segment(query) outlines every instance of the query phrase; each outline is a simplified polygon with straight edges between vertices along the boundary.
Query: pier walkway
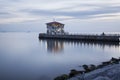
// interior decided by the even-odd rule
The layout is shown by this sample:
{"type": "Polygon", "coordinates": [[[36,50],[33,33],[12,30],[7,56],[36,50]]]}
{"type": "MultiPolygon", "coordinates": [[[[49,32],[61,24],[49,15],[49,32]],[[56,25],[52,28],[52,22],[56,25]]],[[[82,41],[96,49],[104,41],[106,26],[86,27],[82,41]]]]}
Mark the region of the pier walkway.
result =
{"type": "Polygon", "coordinates": [[[79,34],[71,34],[57,35],[53,35],[42,33],[40,33],[39,36],[40,39],[57,39],[70,40],[79,40],[92,41],[100,41],[113,42],[119,42],[120,40],[120,35],[93,35],[81,34],[77,35],[79,34]]]}

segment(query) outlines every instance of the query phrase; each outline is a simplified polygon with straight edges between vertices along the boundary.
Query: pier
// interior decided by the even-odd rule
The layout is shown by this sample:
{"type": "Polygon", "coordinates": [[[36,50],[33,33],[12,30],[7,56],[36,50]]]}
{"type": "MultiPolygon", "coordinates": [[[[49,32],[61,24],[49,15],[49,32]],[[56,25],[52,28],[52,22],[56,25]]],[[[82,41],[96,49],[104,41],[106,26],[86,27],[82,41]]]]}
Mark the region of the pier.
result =
{"type": "Polygon", "coordinates": [[[57,39],[68,40],[72,40],[87,41],[97,41],[112,42],[119,42],[120,40],[120,35],[115,35],[117,34],[113,35],[106,34],[103,32],[102,34],[96,35],[98,34],[94,35],[89,35],[91,34],[87,35],[89,34],[70,34],[65,32],[64,30],[64,26],[65,24],[54,21],[55,22],[52,22],[46,23],[47,27],[47,33],[40,33],[39,35],[39,39],[57,39]]]}
{"type": "Polygon", "coordinates": [[[84,34],[80,35],[71,34],[57,35],[51,35],[43,33],[40,33],[39,35],[39,39],[56,39],[69,40],[74,40],[87,41],[98,41],[111,42],[119,42],[120,40],[120,36],[108,35],[82,35],[84,34]]]}

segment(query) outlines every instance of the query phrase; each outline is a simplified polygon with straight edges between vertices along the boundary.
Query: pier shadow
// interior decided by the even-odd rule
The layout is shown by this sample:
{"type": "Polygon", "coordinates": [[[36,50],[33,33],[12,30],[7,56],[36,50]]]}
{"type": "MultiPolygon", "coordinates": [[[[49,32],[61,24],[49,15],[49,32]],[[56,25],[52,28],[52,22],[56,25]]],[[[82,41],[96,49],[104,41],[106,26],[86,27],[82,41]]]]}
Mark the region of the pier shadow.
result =
{"type": "Polygon", "coordinates": [[[64,49],[65,44],[69,44],[68,45],[72,44],[74,46],[76,45],[79,46],[77,45],[84,46],[82,45],[87,46],[98,46],[102,48],[103,50],[106,46],[109,47],[119,47],[120,45],[120,43],[118,42],[106,42],[96,41],[92,42],[94,41],[90,41],[76,40],[63,40],[59,39],[61,40],[57,39],[39,39],[39,41],[46,42],[47,46],[45,47],[47,47],[47,51],[52,53],[55,52],[55,53],[62,52],[64,49]]]}

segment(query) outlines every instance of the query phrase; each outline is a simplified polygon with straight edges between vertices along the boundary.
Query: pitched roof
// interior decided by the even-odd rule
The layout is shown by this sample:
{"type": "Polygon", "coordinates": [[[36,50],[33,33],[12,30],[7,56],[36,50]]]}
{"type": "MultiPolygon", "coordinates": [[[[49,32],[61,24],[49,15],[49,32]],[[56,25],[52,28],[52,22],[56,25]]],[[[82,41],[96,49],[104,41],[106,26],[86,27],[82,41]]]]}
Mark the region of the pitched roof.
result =
{"type": "Polygon", "coordinates": [[[55,21],[53,22],[46,23],[47,25],[52,24],[58,24],[65,25],[63,24],[55,21]]]}

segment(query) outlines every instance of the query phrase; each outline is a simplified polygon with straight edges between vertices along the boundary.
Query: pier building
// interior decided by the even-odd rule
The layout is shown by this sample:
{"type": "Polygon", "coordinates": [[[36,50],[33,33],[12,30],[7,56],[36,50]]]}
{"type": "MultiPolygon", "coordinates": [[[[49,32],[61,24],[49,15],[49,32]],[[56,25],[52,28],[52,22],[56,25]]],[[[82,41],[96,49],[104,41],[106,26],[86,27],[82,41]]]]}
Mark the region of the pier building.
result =
{"type": "Polygon", "coordinates": [[[52,22],[46,23],[47,27],[47,34],[53,34],[51,35],[60,34],[64,34],[65,33],[64,30],[64,24],[63,24],[59,22],[54,21],[52,22]]]}

